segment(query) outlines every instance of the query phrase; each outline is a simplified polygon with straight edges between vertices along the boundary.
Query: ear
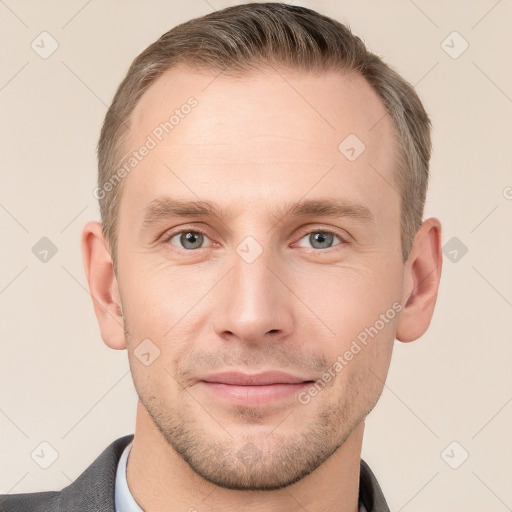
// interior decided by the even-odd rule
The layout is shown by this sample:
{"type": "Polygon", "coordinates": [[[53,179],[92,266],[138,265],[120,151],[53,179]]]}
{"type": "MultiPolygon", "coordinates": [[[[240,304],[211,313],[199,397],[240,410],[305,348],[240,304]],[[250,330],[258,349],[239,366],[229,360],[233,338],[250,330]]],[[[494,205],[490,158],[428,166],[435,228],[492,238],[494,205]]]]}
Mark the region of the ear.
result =
{"type": "Polygon", "coordinates": [[[84,226],[81,240],[83,261],[96,316],[98,320],[102,338],[106,345],[114,349],[120,350],[126,348],[126,341],[124,331],[124,322],[122,314],[121,301],[117,281],[107,243],[104,237],[101,223],[92,220],[84,226]]]}
{"type": "Polygon", "coordinates": [[[403,342],[409,342],[415,340],[424,334],[430,324],[436,302],[442,267],[441,225],[438,219],[431,218],[424,221],[417,232],[412,245],[409,257],[405,265],[402,299],[403,308],[399,317],[396,334],[396,339],[403,342]]]}

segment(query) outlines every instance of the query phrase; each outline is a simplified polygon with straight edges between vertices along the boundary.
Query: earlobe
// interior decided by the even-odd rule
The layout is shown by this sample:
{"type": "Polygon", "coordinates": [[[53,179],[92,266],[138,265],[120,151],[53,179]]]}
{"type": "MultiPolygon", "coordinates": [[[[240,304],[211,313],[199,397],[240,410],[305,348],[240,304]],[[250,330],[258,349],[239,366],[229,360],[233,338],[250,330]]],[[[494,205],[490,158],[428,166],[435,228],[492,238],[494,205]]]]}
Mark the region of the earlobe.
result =
{"type": "Polygon", "coordinates": [[[92,220],[84,226],[81,239],[83,262],[96,316],[98,321],[103,341],[111,348],[119,350],[126,348],[126,341],[124,331],[124,322],[122,314],[121,303],[118,285],[112,262],[103,233],[101,223],[92,220]]]}
{"type": "Polygon", "coordinates": [[[431,218],[424,221],[415,236],[408,260],[405,266],[404,285],[402,297],[403,308],[397,324],[396,339],[403,342],[413,341],[423,335],[430,324],[433,314],[438,292],[442,266],[441,233],[441,225],[438,219],[431,218]]]}

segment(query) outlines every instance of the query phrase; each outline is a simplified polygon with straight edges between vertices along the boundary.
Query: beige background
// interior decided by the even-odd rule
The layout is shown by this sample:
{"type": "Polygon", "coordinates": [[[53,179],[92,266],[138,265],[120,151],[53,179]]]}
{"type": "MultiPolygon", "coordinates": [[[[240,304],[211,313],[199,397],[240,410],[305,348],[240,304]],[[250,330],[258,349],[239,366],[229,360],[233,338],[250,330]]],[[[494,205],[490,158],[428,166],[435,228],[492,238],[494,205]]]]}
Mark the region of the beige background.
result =
{"type": "MultiPolygon", "coordinates": [[[[389,377],[379,404],[367,420],[363,455],[378,477],[392,511],[504,511],[512,508],[512,446],[510,435],[512,420],[512,182],[510,145],[512,138],[512,76],[510,66],[512,4],[508,1],[326,1],[296,1],[347,23],[372,49],[415,85],[434,123],[432,173],[426,216],[438,216],[444,225],[443,241],[465,245],[468,251],[453,263],[453,247],[447,247],[437,309],[428,333],[413,344],[396,343],[389,377]],[[470,46],[456,59],[448,55],[462,49],[463,40],[450,34],[456,30],[470,46]],[[470,456],[457,470],[449,467],[461,463],[466,450],[470,456]]],[[[103,1],[33,2],[6,0],[0,2],[2,44],[0,80],[1,125],[0,252],[0,492],[18,492],[59,489],[73,481],[113,439],[134,431],[136,396],[129,373],[126,353],[110,350],[102,343],[86,284],[79,248],[80,231],[86,220],[100,217],[92,193],[96,178],[95,147],[106,108],[133,58],[155,39],[179,22],[237,2],[216,0],[126,2],[103,1]],[[44,30],[58,42],[59,48],[45,60],[30,47],[44,30]],[[46,440],[59,454],[49,469],[42,469],[30,456],[46,440]],[[31,251],[42,237],[48,237],[59,251],[44,264],[31,251]]]]}

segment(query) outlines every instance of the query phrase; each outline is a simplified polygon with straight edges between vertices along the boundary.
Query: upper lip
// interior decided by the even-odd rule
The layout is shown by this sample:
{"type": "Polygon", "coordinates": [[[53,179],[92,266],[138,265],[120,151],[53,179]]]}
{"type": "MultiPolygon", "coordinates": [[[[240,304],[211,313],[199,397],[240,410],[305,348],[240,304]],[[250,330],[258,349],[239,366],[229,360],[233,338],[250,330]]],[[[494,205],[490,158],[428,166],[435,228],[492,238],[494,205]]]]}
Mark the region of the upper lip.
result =
{"type": "Polygon", "coordinates": [[[201,379],[203,381],[213,383],[220,383],[234,385],[266,385],[287,383],[292,384],[308,382],[308,380],[301,377],[297,377],[281,371],[269,371],[257,374],[246,374],[239,372],[222,372],[209,375],[201,379]]]}

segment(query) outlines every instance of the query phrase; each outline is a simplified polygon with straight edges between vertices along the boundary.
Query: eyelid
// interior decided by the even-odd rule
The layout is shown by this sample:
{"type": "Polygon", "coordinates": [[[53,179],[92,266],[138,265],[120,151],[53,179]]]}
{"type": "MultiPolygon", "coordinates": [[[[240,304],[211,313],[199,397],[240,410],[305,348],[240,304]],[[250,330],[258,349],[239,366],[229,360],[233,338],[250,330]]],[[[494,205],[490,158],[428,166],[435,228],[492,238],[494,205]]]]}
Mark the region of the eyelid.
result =
{"type": "Polygon", "coordinates": [[[305,236],[314,233],[328,233],[333,235],[339,238],[340,243],[324,249],[317,249],[313,247],[303,247],[299,246],[300,248],[309,252],[327,253],[331,251],[336,250],[349,243],[349,236],[341,233],[339,229],[330,227],[316,226],[311,227],[307,227],[302,233],[296,242],[294,242],[294,245],[301,241],[305,236]]]}
{"type": "MultiPolygon", "coordinates": [[[[204,236],[213,241],[211,237],[207,233],[204,229],[194,226],[179,226],[179,228],[169,230],[164,233],[161,238],[163,243],[171,245],[169,241],[177,235],[188,232],[200,233],[204,236]]],[[[208,247],[202,247],[198,249],[189,250],[173,245],[176,249],[190,253],[195,252],[208,247]]]]}
{"type": "Polygon", "coordinates": [[[300,238],[303,238],[305,235],[310,234],[315,232],[319,232],[332,234],[340,238],[344,242],[348,243],[350,237],[345,231],[338,228],[331,227],[327,226],[317,225],[313,225],[315,226],[310,226],[306,227],[303,231],[301,230],[302,234],[300,238]]]}
{"type": "MultiPolygon", "coordinates": [[[[301,234],[294,244],[298,243],[303,238],[307,235],[312,233],[319,232],[332,234],[340,239],[341,243],[325,249],[319,249],[304,247],[300,248],[311,251],[326,252],[349,243],[349,234],[342,234],[339,229],[318,225],[306,227],[301,232],[301,234]]],[[[215,243],[205,230],[196,226],[193,225],[189,226],[180,226],[177,228],[166,232],[162,237],[163,243],[171,245],[170,240],[179,234],[186,232],[192,232],[199,233],[206,237],[215,243]]],[[[188,253],[192,253],[209,247],[201,247],[197,249],[189,250],[173,245],[177,249],[188,253]]]]}

